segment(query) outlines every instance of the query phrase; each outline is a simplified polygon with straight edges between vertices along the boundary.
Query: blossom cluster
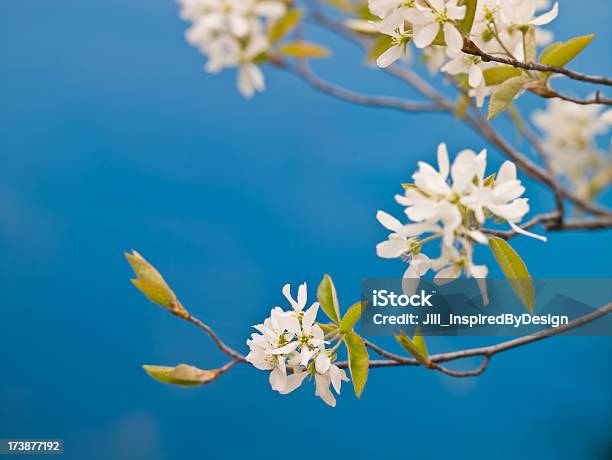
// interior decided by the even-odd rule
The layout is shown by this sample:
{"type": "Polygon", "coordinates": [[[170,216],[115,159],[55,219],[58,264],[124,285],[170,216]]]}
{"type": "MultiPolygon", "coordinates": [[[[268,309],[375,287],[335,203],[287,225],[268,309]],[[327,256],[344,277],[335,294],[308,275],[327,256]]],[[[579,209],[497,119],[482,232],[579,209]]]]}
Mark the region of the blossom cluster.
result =
{"type": "Polygon", "coordinates": [[[224,68],[237,68],[237,86],[243,96],[250,99],[256,91],[264,91],[265,85],[263,73],[256,63],[257,57],[268,50],[270,45],[266,33],[266,24],[285,15],[286,9],[285,2],[274,0],[180,0],[182,18],[193,23],[186,33],[187,41],[207,56],[205,71],[215,74],[224,68]]]}
{"type": "Polygon", "coordinates": [[[405,194],[396,196],[396,201],[405,207],[405,214],[411,222],[406,225],[384,211],[378,211],[377,218],[382,225],[392,232],[387,239],[376,246],[377,256],[384,258],[400,258],[410,263],[404,274],[404,290],[412,292],[417,287],[419,278],[431,270],[436,272],[434,280],[441,285],[460,276],[463,271],[467,277],[476,278],[486,303],[487,299],[485,279],[488,274],[488,266],[473,264],[474,244],[488,244],[488,239],[482,228],[487,219],[506,221],[516,232],[546,241],[544,237],[528,232],[517,225],[529,211],[528,198],[522,198],[525,189],[517,178],[515,164],[510,161],[504,161],[496,175],[486,176],[487,151],[483,149],[479,154],[469,149],[459,152],[451,166],[446,145],[442,143],[438,146],[437,153],[438,170],[423,161],[418,163],[419,169],[412,175],[413,183],[405,185],[405,194]],[[438,258],[431,258],[422,252],[425,244],[436,239],[441,239],[441,252],[438,258]]]}
{"type": "Polygon", "coordinates": [[[532,118],[533,122],[544,134],[542,145],[544,151],[547,156],[548,163],[554,174],[565,179],[578,195],[586,199],[590,199],[612,181],[612,160],[610,156],[610,139],[608,139],[608,151],[604,152],[597,146],[597,137],[608,134],[612,125],[612,109],[602,113],[600,105],[579,105],[565,101],[554,99],[548,102],[547,110],[534,111],[532,118]]]}
{"type": "MultiPolygon", "coordinates": [[[[392,45],[378,57],[377,64],[381,67],[386,67],[407,54],[407,44],[412,41],[417,48],[422,49],[424,57],[430,71],[434,73],[440,70],[450,75],[466,75],[471,95],[476,97],[478,106],[482,106],[485,97],[493,91],[494,87],[487,86],[483,73],[486,69],[501,65],[493,62],[484,62],[480,57],[462,52],[464,38],[468,38],[482,50],[488,54],[503,55],[519,60],[524,60],[524,31],[527,26],[541,26],[549,23],[558,15],[558,6],[556,2],[551,10],[537,17],[536,11],[548,4],[547,0],[482,0],[478,2],[474,21],[469,36],[463,36],[459,25],[466,15],[466,5],[459,5],[459,0],[369,0],[369,8],[372,14],[380,18],[380,22],[376,24],[380,32],[391,37],[392,45]]],[[[542,45],[552,41],[552,33],[536,27],[535,32],[536,44],[542,45]]]]}
{"type": "Polygon", "coordinates": [[[307,301],[307,288],[305,283],[298,288],[297,300],[292,297],[289,283],[284,286],[282,292],[291,305],[292,310],[285,311],[279,307],[273,308],[269,317],[261,324],[254,326],[258,333],[253,333],[250,339],[246,341],[250,351],[246,358],[257,369],[270,371],[269,379],[272,389],[286,395],[298,388],[308,376],[314,377],[316,390],[315,394],[333,408],[337,402],[330,388],[330,384],[339,395],[342,381],[349,381],[345,371],[333,364],[335,358],[334,349],[327,350],[324,332],[316,322],[319,305],[317,301],[304,311],[307,301]]]}

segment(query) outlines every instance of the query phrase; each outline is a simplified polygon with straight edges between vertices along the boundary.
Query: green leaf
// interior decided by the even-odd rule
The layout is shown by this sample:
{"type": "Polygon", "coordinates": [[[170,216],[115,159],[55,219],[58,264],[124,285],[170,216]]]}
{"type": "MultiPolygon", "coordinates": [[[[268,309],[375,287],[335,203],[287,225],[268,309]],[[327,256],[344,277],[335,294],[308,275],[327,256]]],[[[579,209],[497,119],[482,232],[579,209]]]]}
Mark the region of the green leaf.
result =
{"type": "Polygon", "coordinates": [[[339,311],[339,305],[334,284],[330,276],[326,274],[319,285],[317,292],[318,301],[324,311],[330,319],[336,323],[339,323],[340,314],[339,311]]]}
{"type": "Polygon", "coordinates": [[[425,341],[418,327],[416,327],[414,338],[410,339],[404,332],[396,336],[396,339],[404,349],[417,359],[421,363],[427,365],[431,363],[425,341]]]}
{"type": "Polygon", "coordinates": [[[145,259],[137,252],[133,249],[132,253],[125,253],[125,256],[132,268],[138,278],[151,283],[168,287],[165,281],[159,272],[145,259]]]}
{"type": "Polygon", "coordinates": [[[329,50],[316,44],[308,42],[299,41],[285,44],[279,48],[279,52],[284,55],[295,58],[320,58],[329,56],[329,50]]]}
{"type": "Polygon", "coordinates": [[[489,245],[500,267],[520,300],[530,313],[534,313],[535,294],[532,280],[524,262],[509,244],[505,240],[492,236],[489,240],[489,245]]]}
{"type": "Polygon", "coordinates": [[[552,44],[543,51],[540,60],[541,63],[558,67],[563,67],[571,61],[587,47],[596,35],[592,34],[583,36],[575,37],[565,42],[552,44]]]}
{"type": "Polygon", "coordinates": [[[325,324],[326,323],[317,323],[321,328],[325,334],[338,330],[338,324],[333,323],[329,323],[325,324]]]}
{"type": "Polygon", "coordinates": [[[460,31],[464,35],[468,35],[470,34],[475,17],[477,8],[477,0],[463,0],[460,5],[466,5],[466,13],[463,19],[459,22],[458,26],[460,31]]]}
{"type": "Polygon", "coordinates": [[[295,8],[296,9],[289,10],[283,17],[271,24],[268,30],[268,38],[271,43],[275,43],[283,38],[294,28],[301,19],[303,15],[302,10],[295,8]]]}
{"type": "Polygon", "coordinates": [[[391,36],[387,35],[383,35],[377,39],[369,50],[366,58],[366,62],[373,62],[383,53],[390,47],[393,45],[393,40],[391,36]]]}
{"type": "Polygon", "coordinates": [[[359,319],[365,306],[362,302],[357,302],[349,308],[340,322],[340,332],[346,333],[352,331],[355,325],[359,319]]]}
{"type": "Polygon", "coordinates": [[[497,87],[492,94],[489,104],[488,119],[491,120],[505,109],[513,100],[523,87],[524,83],[524,80],[522,76],[516,76],[507,80],[497,87]]]}
{"type": "Polygon", "coordinates": [[[366,347],[361,337],[356,332],[349,332],[344,337],[344,341],[347,348],[349,361],[349,367],[354,390],[357,397],[360,398],[367,381],[369,366],[369,359],[366,347]]]}
{"type": "Polygon", "coordinates": [[[152,302],[167,308],[171,308],[176,301],[176,297],[172,296],[168,290],[156,284],[139,279],[132,279],[131,282],[152,302]]]}
{"type": "Polygon", "coordinates": [[[156,380],[163,383],[187,387],[199,386],[208,383],[216,378],[221,372],[217,370],[201,370],[193,366],[185,364],[180,364],[175,367],[150,365],[144,365],[143,367],[147,374],[156,380]]]}
{"type": "Polygon", "coordinates": [[[138,279],[131,279],[132,283],[150,300],[155,303],[170,309],[185,311],[177,299],[175,294],[165,281],[159,272],[145,259],[136,250],[131,253],[124,253],[127,259],[138,279]]]}
{"type": "Polygon", "coordinates": [[[523,32],[523,45],[525,58],[525,62],[536,62],[536,51],[535,28],[532,24],[523,32]]]}
{"type": "Polygon", "coordinates": [[[541,64],[544,59],[547,59],[547,56],[555,50],[560,46],[562,45],[562,42],[555,42],[550,45],[543,50],[540,55],[540,62],[541,64]]]}

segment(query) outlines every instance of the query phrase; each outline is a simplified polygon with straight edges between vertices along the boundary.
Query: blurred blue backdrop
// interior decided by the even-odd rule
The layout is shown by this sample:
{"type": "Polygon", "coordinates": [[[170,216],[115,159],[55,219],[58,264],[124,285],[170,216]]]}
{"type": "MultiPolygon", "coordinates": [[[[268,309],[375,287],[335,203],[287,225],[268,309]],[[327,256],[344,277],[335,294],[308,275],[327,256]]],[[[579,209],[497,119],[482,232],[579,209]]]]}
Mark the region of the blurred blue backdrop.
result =
{"type": "MultiPolygon", "coordinates": [[[[146,377],[140,365],[190,363],[209,369],[225,361],[202,333],[145,300],[129,283],[131,272],[121,252],[135,247],[159,267],[186,305],[241,350],[251,327],[282,301],[281,285],[308,281],[312,293],[323,272],[332,273],[345,304],[358,298],[361,278],[400,276],[402,263],[377,259],[373,246],[387,235],[374,218],[377,208],[402,215],[392,198],[420,159],[433,160],[436,144],[445,139],[452,151],[484,146],[476,135],[445,115],[406,116],[395,112],[354,107],[316,93],[287,74],[266,68],[268,90],[248,103],[238,95],[231,70],[215,77],[202,73],[203,57],[185,43],[177,6],[169,0],[57,0],[53,2],[22,0],[0,3],[0,284],[3,302],[0,308],[0,437],[56,437],[65,439],[65,459],[128,459],[271,458],[304,448],[331,458],[549,458],[562,459],[609,458],[612,418],[612,343],[610,338],[557,338],[497,356],[485,376],[460,381],[415,368],[374,370],[360,402],[347,384],[335,410],[323,405],[310,384],[285,397],[271,391],[265,374],[242,365],[210,386],[189,391],[159,384],[146,377]]],[[[535,277],[611,276],[611,234],[553,234],[548,244],[524,238],[515,242],[535,277]]],[[[588,73],[611,74],[611,3],[605,0],[561,2],[560,16],[551,26],[559,39],[596,31],[597,41],[572,65],[588,73]]],[[[349,45],[313,28],[313,38],[331,41],[336,59],[314,64],[317,71],[351,88],[376,93],[413,95],[394,80],[362,64],[361,55],[349,45]]],[[[431,341],[433,351],[493,342],[493,338],[459,342],[446,338],[431,341]]],[[[552,205],[548,192],[531,183],[530,193],[534,210],[546,210],[552,205]]],[[[526,111],[544,104],[529,94],[520,101],[526,111]]],[[[592,89],[563,82],[567,90],[581,96],[592,89]]],[[[491,168],[503,161],[498,151],[490,150],[491,168]]],[[[513,141],[517,136],[500,120],[500,126],[513,141]]],[[[485,250],[477,256],[494,267],[485,250]]]]}

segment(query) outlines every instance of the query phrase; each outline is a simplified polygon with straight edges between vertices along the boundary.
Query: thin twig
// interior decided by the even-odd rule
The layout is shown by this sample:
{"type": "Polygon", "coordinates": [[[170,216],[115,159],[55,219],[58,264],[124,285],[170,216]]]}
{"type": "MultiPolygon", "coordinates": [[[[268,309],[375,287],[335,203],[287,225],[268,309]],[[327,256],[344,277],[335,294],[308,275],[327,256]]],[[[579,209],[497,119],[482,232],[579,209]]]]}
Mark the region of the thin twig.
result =
{"type": "MultiPolygon", "coordinates": [[[[223,352],[237,361],[242,362],[247,362],[245,356],[225,344],[218,336],[211,327],[207,325],[197,318],[190,314],[186,316],[179,316],[194,324],[198,327],[204,330],[210,337],[214,342],[217,347],[223,352]]],[[[233,364],[228,363],[229,367],[233,366],[233,364]]]]}
{"type": "MultiPolygon", "coordinates": [[[[611,302],[593,312],[578,318],[565,325],[540,331],[534,334],[502,342],[495,345],[488,346],[432,355],[430,357],[431,363],[444,363],[470,357],[482,356],[488,358],[505,351],[516,348],[551,337],[556,336],[580,327],[592,322],[612,312],[612,302],[611,302]]],[[[383,360],[370,360],[369,364],[369,368],[386,367],[409,366],[418,366],[423,364],[413,358],[406,358],[386,351],[378,347],[377,353],[383,352],[387,355],[393,356],[393,359],[383,360]]],[[[488,362],[481,364],[482,371],[478,372],[480,368],[474,371],[466,371],[478,375],[488,366],[488,362]]],[[[348,362],[343,361],[335,363],[339,367],[344,368],[348,367],[348,362]]],[[[458,371],[451,371],[454,375],[458,371]]]]}
{"type": "MultiPolygon", "coordinates": [[[[530,335],[488,346],[432,355],[430,357],[430,368],[454,377],[467,377],[479,375],[485,371],[489,363],[489,359],[496,354],[531,343],[561,334],[580,327],[598,319],[612,312],[612,302],[593,312],[578,318],[565,325],[554,328],[550,328],[530,335]],[[476,356],[481,356],[485,359],[477,369],[466,371],[453,371],[438,364],[476,356]]],[[[234,359],[218,370],[226,371],[238,363],[248,363],[243,355],[223,343],[213,330],[201,321],[191,315],[178,315],[202,329],[211,337],[220,350],[234,359]]],[[[418,366],[423,364],[415,359],[401,356],[385,350],[364,338],[364,344],[389,360],[369,360],[369,368],[400,366],[418,366]]],[[[347,368],[349,364],[345,361],[340,361],[335,364],[341,368],[347,368]]]]}
{"type": "MultiPolygon", "coordinates": [[[[605,216],[589,218],[580,218],[566,219],[559,223],[558,214],[558,210],[553,212],[537,215],[520,226],[522,229],[527,230],[539,224],[543,224],[545,229],[548,231],[595,230],[612,229],[612,216],[605,216]]],[[[487,229],[481,229],[484,233],[502,238],[507,240],[519,235],[515,230],[503,230],[487,229]]]]}
{"type": "Polygon", "coordinates": [[[436,104],[428,102],[409,101],[402,99],[387,96],[365,95],[352,91],[346,89],[328,82],[319,77],[312,72],[305,62],[296,65],[292,65],[288,63],[281,64],[294,74],[304,79],[314,89],[332,96],[339,99],[355,104],[373,107],[379,107],[399,110],[410,113],[415,112],[438,112],[445,111],[436,104]]]}
{"type": "Polygon", "coordinates": [[[566,68],[537,63],[528,62],[526,63],[513,59],[504,57],[491,55],[483,51],[470,42],[470,46],[464,46],[462,50],[464,53],[479,56],[484,62],[496,62],[527,70],[561,74],[575,80],[597,84],[612,86],[612,79],[604,76],[592,76],[576,72],[566,68]]]}
{"type": "Polygon", "coordinates": [[[599,91],[596,92],[594,97],[586,99],[582,99],[569,96],[553,90],[548,90],[546,98],[558,98],[579,105],[592,105],[596,104],[603,105],[612,105],[612,99],[608,98],[602,97],[599,91]]]}

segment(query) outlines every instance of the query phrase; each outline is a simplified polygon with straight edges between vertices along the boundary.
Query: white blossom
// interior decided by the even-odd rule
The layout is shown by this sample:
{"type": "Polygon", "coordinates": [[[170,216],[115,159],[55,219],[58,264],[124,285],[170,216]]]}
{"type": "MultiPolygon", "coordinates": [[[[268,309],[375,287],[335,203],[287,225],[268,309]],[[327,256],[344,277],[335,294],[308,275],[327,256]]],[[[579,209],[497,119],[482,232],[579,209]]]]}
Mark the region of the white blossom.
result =
{"type": "Polygon", "coordinates": [[[547,24],[553,21],[558,16],[558,4],[556,1],[552,9],[548,12],[536,17],[535,15],[538,8],[538,2],[535,0],[505,0],[500,1],[501,15],[504,21],[511,25],[532,25],[539,26],[547,24]]]}
{"type": "Polygon", "coordinates": [[[403,23],[403,19],[402,22],[396,29],[388,29],[382,27],[382,23],[378,25],[379,31],[391,37],[392,39],[392,45],[377,58],[376,62],[379,68],[385,68],[407,55],[407,45],[410,38],[411,37],[404,32],[403,23]]]}
{"type": "Polygon", "coordinates": [[[412,176],[413,184],[407,186],[404,195],[396,195],[396,201],[406,207],[405,213],[411,223],[404,224],[386,212],[378,211],[377,220],[391,232],[387,239],[376,246],[377,256],[384,258],[400,258],[409,264],[403,276],[402,285],[404,292],[413,293],[419,283],[419,279],[430,270],[437,272],[435,280],[453,280],[462,273],[477,280],[483,299],[487,304],[487,293],[484,281],[488,273],[487,266],[473,264],[473,249],[475,244],[488,244],[488,239],[481,229],[489,218],[499,218],[505,220],[518,233],[546,241],[544,237],[523,230],[518,224],[529,210],[528,200],[522,197],[525,190],[516,174],[516,166],[510,161],[504,162],[495,176],[486,177],[487,153],[484,149],[478,153],[468,149],[459,152],[451,165],[445,144],[439,144],[437,152],[438,169],[424,162],[418,162],[418,169],[412,176]],[[425,243],[441,238],[441,256],[432,259],[423,252],[425,243]]]}
{"type": "Polygon", "coordinates": [[[325,403],[334,408],[336,404],[336,400],[330,389],[330,383],[338,395],[341,392],[341,381],[348,382],[349,380],[344,370],[340,369],[335,365],[330,363],[323,369],[319,369],[319,365],[317,365],[317,371],[315,375],[315,382],[316,386],[315,395],[320,397],[325,403]]]}
{"type": "Polygon", "coordinates": [[[446,51],[450,58],[459,54],[463,45],[463,38],[456,26],[455,22],[464,18],[466,10],[466,6],[459,6],[457,0],[429,0],[426,6],[420,3],[416,3],[414,8],[407,9],[404,15],[405,19],[413,25],[413,37],[414,43],[417,48],[424,48],[430,46],[434,41],[437,35],[442,31],[446,45],[446,51]]]}
{"type": "Polygon", "coordinates": [[[342,381],[348,381],[347,374],[332,363],[333,349],[329,351],[325,348],[326,343],[323,331],[316,321],[319,305],[316,301],[307,309],[307,287],[304,283],[299,286],[296,299],[291,295],[291,286],[287,283],[281,291],[292,307],[286,311],[277,306],[271,310],[270,317],[261,324],[253,327],[260,333],[253,333],[250,339],[246,341],[250,351],[246,358],[257,369],[270,371],[269,380],[272,389],[286,395],[298,388],[308,376],[314,377],[316,385],[315,394],[330,406],[335,406],[336,401],[329,388],[330,383],[339,395],[342,381]]]}
{"type": "Polygon", "coordinates": [[[573,189],[581,196],[585,198],[590,198],[608,183],[612,166],[610,155],[601,151],[597,143],[597,138],[608,133],[612,124],[612,109],[602,113],[601,107],[596,105],[579,105],[557,99],[553,99],[548,102],[547,109],[535,111],[532,116],[533,123],[544,133],[542,146],[547,155],[549,164],[554,174],[569,182],[573,189]]]}
{"type": "Polygon", "coordinates": [[[269,49],[266,31],[267,23],[278,19],[286,12],[286,6],[281,0],[180,0],[182,18],[193,23],[186,33],[187,41],[207,56],[206,71],[214,74],[225,68],[237,68],[237,87],[244,97],[251,98],[255,92],[265,90],[264,74],[254,60],[269,49]]]}

